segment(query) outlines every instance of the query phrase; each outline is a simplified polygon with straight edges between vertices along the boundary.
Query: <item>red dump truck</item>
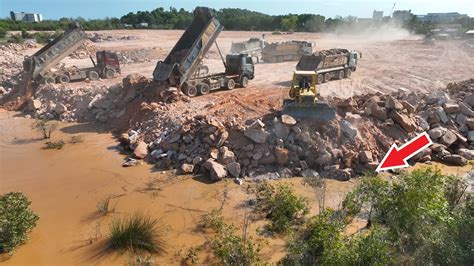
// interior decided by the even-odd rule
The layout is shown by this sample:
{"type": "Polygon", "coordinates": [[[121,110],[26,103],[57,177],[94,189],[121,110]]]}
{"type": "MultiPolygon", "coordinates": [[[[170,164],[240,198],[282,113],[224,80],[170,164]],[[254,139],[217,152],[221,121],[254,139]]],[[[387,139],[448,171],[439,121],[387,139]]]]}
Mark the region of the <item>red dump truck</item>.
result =
{"type": "Polygon", "coordinates": [[[330,81],[330,80],[335,78],[340,79],[351,77],[352,72],[356,71],[358,59],[362,58],[362,53],[355,51],[350,51],[346,49],[342,49],[336,48],[337,49],[323,50],[310,55],[303,55],[296,66],[296,70],[301,71],[315,71],[317,74],[317,83],[319,84],[330,81]]]}

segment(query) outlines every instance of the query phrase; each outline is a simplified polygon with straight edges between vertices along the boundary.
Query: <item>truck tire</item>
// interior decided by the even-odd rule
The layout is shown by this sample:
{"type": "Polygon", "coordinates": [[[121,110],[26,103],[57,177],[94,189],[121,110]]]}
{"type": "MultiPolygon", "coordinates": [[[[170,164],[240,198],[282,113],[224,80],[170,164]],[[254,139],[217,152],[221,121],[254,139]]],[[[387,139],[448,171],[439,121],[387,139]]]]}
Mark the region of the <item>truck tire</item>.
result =
{"type": "Polygon", "coordinates": [[[342,70],[341,69],[338,73],[338,79],[340,80],[344,79],[345,75],[344,71],[342,70]]]}
{"type": "Polygon", "coordinates": [[[66,75],[61,75],[57,77],[57,82],[62,84],[67,83],[71,82],[70,81],[70,78],[66,75]]]}
{"type": "Polygon", "coordinates": [[[108,69],[107,71],[106,69],[105,76],[107,79],[111,79],[115,77],[115,71],[112,69],[108,69]]]}
{"type": "Polygon", "coordinates": [[[249,80],[247,76],[242,76],[239,83],[241,88],[246,88],[248,85],[249,80]]]}
{"type": "Polygon", "coordinates": [[[45,76],[43,79],[43,83],[46,84],[52,84],[56,83],[55,79],[53,77],[49,76],[45,76]]]}
{"type": "Polygon", "coordinates": [[[197,90],[200,95],[204,95],[209,94],[210,90],[210,86],[208,84],[204,83],[201,83],[196,86],[197,90]]]}
{"type": "Polygon", "coordinates": [[[325,73],[324,76],[324,82],[326,82],[330,81],[331,77],[330,73],[325,73]]]}
{"type": "Polygon", "coordinates": [[[90,71],[89,70],[88,75],[89,80],[93,81],[98,80],[100,76],[99,75],[96,71],[90,71]]]}
{"type": "Polygon", "coordinates": [[[198,93],[198,91],[196,87],[191,85],[188,85],[183,88],[183,93],[188,96],[191,97],[195,97],[198,93]]]}
{"type": "Polygon", "coordinates": [[[350,69],[346,69],[345,72],[345,77],[348,78],[351,76],[352,72],[352,70],[350,69]]]}
{"type": "Polygon", "coordinates": [[[229,90],[233,90],[235,87],[235,81],[232,79],[228,79],[226,84],[226,88],[229,90]]]}
{"type": "Polygon", "coordinates": [[[318,74],[317,77],[317,84],[321,84],[324,83],[324,75],[322,74],[318,74]]]}

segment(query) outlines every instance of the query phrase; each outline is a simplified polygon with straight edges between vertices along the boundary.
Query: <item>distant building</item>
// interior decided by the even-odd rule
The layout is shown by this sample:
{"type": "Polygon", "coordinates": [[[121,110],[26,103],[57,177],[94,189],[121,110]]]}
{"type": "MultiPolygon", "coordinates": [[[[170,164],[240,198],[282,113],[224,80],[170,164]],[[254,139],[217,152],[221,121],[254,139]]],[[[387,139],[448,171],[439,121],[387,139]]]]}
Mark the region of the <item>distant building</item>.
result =
{"type": "Polygon", "coordinates": [[[459,19],[468,17],[469,16],[465,14],[461,14],[457,12],[452,12],[448,13],[427,13],[429,14],[422,16],[418,16],[421,21],[429,22],[442,23],[451,23],[459,19]]]}
{"type": "Polygon", "coordinates": [[[413,15],[411,12],[411,10],[397,10],[393,12],[392,19],[400,22],[404,22],[408,21],[412,19],[413,15]]]}
{"type": "Polygon", "coordinates": [[[470,39],[474,39],[474,30],[471,30],[467,31],[464,35],[464,37],[470,39]]]}
{"type": "Polygon", "coordinates": [[[19,12],[15,12],[11,11],[10,14],[12,20],[17,21],[36,22],[40,22],[43,20],[42,15],[43,14],[37,13],[33,13],[19,12]]]}
{"type": "Polygon", "coordinates": [[[382,22],[383,20],[383,11],[378,11],[374,10],[373,13],[373,18],[372,18],[374,22],[382,22]]]}

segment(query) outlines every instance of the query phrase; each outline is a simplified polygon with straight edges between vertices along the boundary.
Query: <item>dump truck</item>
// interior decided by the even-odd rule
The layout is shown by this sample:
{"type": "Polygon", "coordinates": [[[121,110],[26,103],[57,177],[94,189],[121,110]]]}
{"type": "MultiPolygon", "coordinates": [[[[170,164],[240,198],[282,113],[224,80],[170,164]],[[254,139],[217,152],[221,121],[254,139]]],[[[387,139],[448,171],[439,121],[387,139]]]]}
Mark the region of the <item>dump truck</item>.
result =
{"type": "Polygon", "coordinates": [[[88,39],[87,35],[77,23],[72,23],[65,32],[53,40],[34,54],[24,59],[23,64],[24,70],[28,75],[31,80],[41,83],[49,84],[54,83],[67,83],[73,81],[79,81],[88,78],[91,80],[96,80],[100,78],[113,78],[117,73],[121,73],[119,61],[116,53],[108,51],[97,51],[96,56],[97,63],[90,57],[94,67],[86,68],[80,68],[74,67],[67,69],[62,69],[55,71],[51,71],[59,62],[76,50],[88,39]]]}
{"type": "Polygon", "coordinates": [[[241,42],[232,42],[230,52],[235,54],[240,53],[245,53],[247,54],[253,58],[255,62],[259,63],[262,55],[262,51],[265,46],[266,42],[265,43],[264,35],[262,35],[262,38],[250,38],[249,40],[241,42]]]}
{"type": "Polygon", "coordinates": [[[312,54],[313,50],[313,45],[311,42],[303,41],[290,41],[288,42],[278,43],[274,43],[266,44],[262,51],[262,60],[266,63],[277,63],[289,61],[298,61],[304,55],[308,55],[312,54]]]}
{"type": "Polygon", "coordinates": [[[306,55],[302,56],[297,65],[295,70],[304,71],[315,71],[317,74],[317,83],[320,84],[329,81],[334,78],[340,79],[349,78],[352,73],[356,71],[358,59],[362,58],[362,54],[359,52],[336,48],[337,49],[323,50],[310,55],[306,55]]]}
{"type": "Polygon", "coordinates": [[[254,78],[254,66],[252,58],[247,54],[230,54],[226,56],[225,60],[216,42],[217,37],[224,28],[209,8],[201,7],[197,7],[194,11],[194,18],[191,24],[185,31],[163,62],[159,60],[153,73],[153,79],[158,83],[164,82],[171,86],[177,87],[185,94],[191,97],[207,94],[213,90],[224,88],[231,90],[237,86],[246,87],[249,81],[254,78]],[[205,56],[214,43],[215,43],[225,67],[225,72],[205,75],[204,76],[196,74],[205,56]]]}

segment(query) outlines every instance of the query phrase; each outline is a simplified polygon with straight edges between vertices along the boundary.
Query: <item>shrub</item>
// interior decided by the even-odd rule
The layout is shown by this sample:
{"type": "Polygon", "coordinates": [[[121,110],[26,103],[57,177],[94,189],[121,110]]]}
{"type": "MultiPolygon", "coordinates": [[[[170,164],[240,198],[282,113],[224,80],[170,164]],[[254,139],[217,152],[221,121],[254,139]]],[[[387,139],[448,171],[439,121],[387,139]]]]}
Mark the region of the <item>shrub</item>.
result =
{"type": "Polygon", "coordinates": [[[100,203],[97,204],[97,208],[99,212],[103,215],[106,215],[111,212],[115,211],[115,205],[111,208],[110,204],[111,196],[108,196],[108,197],[98,202],[100,203]]]}
{"type": "Polygon", "coordinates": [[[164,239],[165,228],[161,225],[159,221],[147,215],[144,215],[140,213],[135,213],[135,214],[113,220],[110,227],[110,232],[109,243],[111,248],[123,251],[128,250],[133,252],[140,251],[145,251],[153,253],[161,253],[165,252],[166,243],[165,243],[164,239]]]}
{"type": "Polygon", "coordinates": [[[34,121],[31,127],[34,130],[42,134],[42,135],[44,139],[48,139],[51,138],[52,132],[57,129],[58,124],[49,120],[45,119],[38,119],[34,121]]]}
{"type": "Polygon", "coordinates": [[[133,266],[151,266],[155,265],[153,258],[150,256],[148,256],[144,257],[139,255],[131,258],[128,264],[128,265],[133,266]]]}
{"type": "Polygon", "coordinates": [[[47,141],[45,144],[47,145],[43,148],[46,149],[62,149],[65,144],[66,143],[62,140],[57,140],[59,141],[47,141]]]}
{"type": "Polygon", "coordinates": [[[8,38],[7,42],[10,43],[23,43],[24,41],[23,37],[21,35],[15,34],[10,34],[12,35],[8,38]]]}
{"type": "Polygon", "coordinates": [[[0,28],[0,38],[5,38],[6,37],[7,31],[5,28],[1,27],[0,28]]]}
{"type": "Polygon", "coordinates": [[[278,184],[275,186],[265,182],[257,185],[257,200],[258,204],[257,207],[270,219],[271,223],[269,226],[270,231],[278,233],[288,232],[292,225],[296,223],[304,217],[309,211],[307,200],[303,197],[300,197],[294,194],[293,188],[288,184],[278,184]]]}
{"type": "Polygon", "coordinates": [[[28,240],[28,233],[35,227],[39,217],[29,207],[31,203],[21,192],[10,192],[0,196],[0,252],[13,252],[16,247],[24,243],[28,240]]]}

